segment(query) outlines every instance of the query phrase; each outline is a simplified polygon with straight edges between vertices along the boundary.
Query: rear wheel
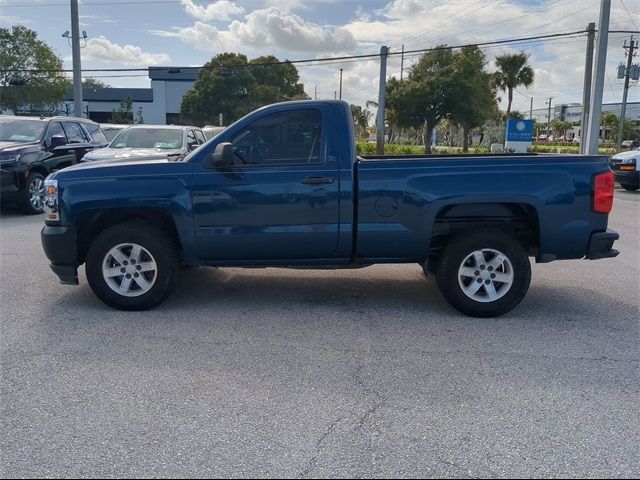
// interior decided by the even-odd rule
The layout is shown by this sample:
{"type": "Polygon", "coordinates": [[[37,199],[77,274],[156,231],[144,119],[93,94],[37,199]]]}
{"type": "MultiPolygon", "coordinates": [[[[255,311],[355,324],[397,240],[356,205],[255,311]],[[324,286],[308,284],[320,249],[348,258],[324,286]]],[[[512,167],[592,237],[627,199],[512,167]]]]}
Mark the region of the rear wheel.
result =
{"type": "Polygon", "coordinates": [[[638,190],[639,186],[638,184],[630,185],[632,184],[621,184],[621,185],[625,190],[632,191],[638,190]]]}
{"type": "Polygon", "coordinates": [[[525,295],[530,283],[531,269],[529,260],[521,245],[510,236],[500,231],[482,231],[454,237],[445,247],[439,259],[436,277],[439,289],[450,304],[459,311],[468,315],[478,317],[493,317],[503,315],[518,305],[525,295]]]}
{"type": "Polygon", "coordinates": [[[89,285],[97,296],[106,304],[121,310],[144,310],[154,307],[166,299],[172,291],[177,265],[175,246],[161,231],[144,222],[130,222],[109,228],[96,238],[89,249],[86,260],[86,272],[89,285]]]}

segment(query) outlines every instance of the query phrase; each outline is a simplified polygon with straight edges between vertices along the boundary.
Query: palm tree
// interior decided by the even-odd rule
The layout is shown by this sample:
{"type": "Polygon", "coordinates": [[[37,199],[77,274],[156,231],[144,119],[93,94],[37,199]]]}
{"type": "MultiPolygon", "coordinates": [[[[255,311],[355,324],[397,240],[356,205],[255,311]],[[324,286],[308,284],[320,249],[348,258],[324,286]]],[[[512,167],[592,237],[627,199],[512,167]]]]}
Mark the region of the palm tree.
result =
{"type": "Polygon", "coordinates": [[[498,70],[495,74],[496,85],[502,90],[508,92],[508,105],[506,113],[506,118],[510,117],[514,89],[522,85],[528,87],[532,85],[534,81],[534,72],[531,66],[527,64],[529,56],[524,52],[513,54],[506,54],[497,57],[495,61],[498,70]]]}

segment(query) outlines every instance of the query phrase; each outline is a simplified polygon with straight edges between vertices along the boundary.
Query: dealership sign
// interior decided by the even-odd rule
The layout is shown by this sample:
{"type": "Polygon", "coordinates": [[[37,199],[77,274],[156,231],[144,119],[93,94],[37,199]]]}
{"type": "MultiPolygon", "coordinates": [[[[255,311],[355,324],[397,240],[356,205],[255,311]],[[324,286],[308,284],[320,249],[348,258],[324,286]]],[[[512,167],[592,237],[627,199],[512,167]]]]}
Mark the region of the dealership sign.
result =
{"type": "Polygon", "coordinates": [[[506,125],[506,137],[505,148],[514,150],[515,152],[522,153],[526,152],[532,143],[534,120],[508,119],[506,125]]]}

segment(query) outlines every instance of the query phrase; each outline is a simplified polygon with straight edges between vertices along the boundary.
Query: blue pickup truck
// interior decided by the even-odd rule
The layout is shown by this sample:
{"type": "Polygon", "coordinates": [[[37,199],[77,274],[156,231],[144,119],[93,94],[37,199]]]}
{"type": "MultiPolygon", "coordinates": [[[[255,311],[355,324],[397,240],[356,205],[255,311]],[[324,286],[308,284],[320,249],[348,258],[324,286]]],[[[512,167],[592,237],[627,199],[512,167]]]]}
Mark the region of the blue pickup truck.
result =
{"type": "Polygon", "coordinates": [[[178,267],[200,265],[245,267],[354,268],[383,263],[419,263],[427,274],[433,274],[444,297],[456,309],[471,316],[488,317],[502,315],[516,306],[528,291],[531,273],[529,256],[540,262],[567,259],[615,257],[618,252],[612,248],[618,234],[606,228],[612,206],[614,181],[607,157],[538,155],[356,156],[352,120],[348,105],[341,101],[303,101],[275,104],[252,112],[194,151],[176,160],[114,160],[72,166],[50,175],[46,180],[45,223],[41,236],[44,249],[62,283],[78,284],[77,268],[84,263],[89,286],[104,303],[122,310],[141,310],[156,306],[171,293],[178,267]]]}

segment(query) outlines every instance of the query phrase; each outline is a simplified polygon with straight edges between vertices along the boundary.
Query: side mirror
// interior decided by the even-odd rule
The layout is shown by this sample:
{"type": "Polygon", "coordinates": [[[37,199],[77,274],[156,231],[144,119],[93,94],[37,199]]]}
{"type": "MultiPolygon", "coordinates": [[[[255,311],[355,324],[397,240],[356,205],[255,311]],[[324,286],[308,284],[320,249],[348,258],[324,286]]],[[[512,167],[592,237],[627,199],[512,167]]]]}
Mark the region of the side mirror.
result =
{"type": "Polygon", "coordinates": [[[54,135],[51,137],[49,149],[50,148],[52,150],[60,146],[66,145],[67,142],[65,136],[61,135],[54,135]]]}
{"type": "Polygon", "coordinates": [[[233,145],[228,142],[224,142],[217,145],[213,153],[207,157],[204,162],[205,168],[224,168],[234,164],[234,160],[233,145]]]}

